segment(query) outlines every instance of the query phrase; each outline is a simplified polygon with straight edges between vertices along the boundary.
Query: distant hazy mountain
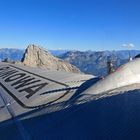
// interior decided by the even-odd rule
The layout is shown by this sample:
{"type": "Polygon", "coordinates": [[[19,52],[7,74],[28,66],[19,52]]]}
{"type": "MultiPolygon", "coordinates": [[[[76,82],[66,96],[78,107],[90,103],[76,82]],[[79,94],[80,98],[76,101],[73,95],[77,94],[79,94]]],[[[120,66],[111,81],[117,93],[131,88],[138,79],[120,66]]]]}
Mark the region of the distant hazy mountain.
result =
{"type": "Polygon", "coordinates": [[[49,52],[55,56],[59,56],[69,51],[67,50],[49,50],[49,52]]]}
{"type": "MultiPolygon", "coordinates": [[[[65,60],[70,63],[78,67],[82,72],[91,74],[96,75],[106,75],[107,73],[107,61],[109,60],[113,61],[114,64],[116,68],[122,64],[127,62],[129,57],[129,51],[121,50],[123,51],[97,51],[99,52],[89,51],[84,52],[76,51],[70,51],[66,53],[61,55],[60,58],[65,60]]],[[[131,50],[130,53],[132,57],[133,57],[140,53],[140,51],[136,50],[131,50]]]]}
{"type": "Polygon", "coordinates": [[[24,50],[18,49],[17,49],[3,48],[1,49],[0,50],[0,61],[2,61],[7,58],[11,60],[18,61],[16,60],[20,61],[24,53],[24,50]]]}

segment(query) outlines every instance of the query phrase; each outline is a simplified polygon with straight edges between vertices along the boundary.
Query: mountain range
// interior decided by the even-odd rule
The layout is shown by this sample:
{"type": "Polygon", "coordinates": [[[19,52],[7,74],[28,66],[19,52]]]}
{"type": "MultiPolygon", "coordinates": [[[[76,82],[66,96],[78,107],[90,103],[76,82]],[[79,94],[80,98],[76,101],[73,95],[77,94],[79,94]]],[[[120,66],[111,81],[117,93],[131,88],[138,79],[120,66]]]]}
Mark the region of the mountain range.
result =
{"type": "Polygon", "coordinates": [[[136,55],[140,53],[140,51],[138,50],[133,50],[129,51],[127,50],[123,50],[121,51],[97,51],[99,52],[89,51],[82,52],[80,51],[70,51],[66,53],[61,55],[60,58],[63,59],[68,62],[78,67],[82,72],[95,75],[103,75],[103,76],[107,75],[107,62],[111,60],[114,65],[115,69],[121,65],[127,62],[128,62],[130,53],[131,57],[135,57],[136,55]]]}
{"type": "MultiPolygon", "coordinates": [[[[132,57],[133,57],[140,53],[140,50],[128,50],[110,51],[77,51],[59,50],[49,50],[49,51],[52,55],[56,56],[77,67],[83,72],[88,74],[99,75],[106,75],[107,73],[107,61],[109,60],[113,61],[114,65],[116,68],[121,65],[127,62],[129,57],[129,53],[130,53],[132,57]]],[[[0,49],[0,60],[2,61],[6,58],[10,59],[8,60],[21,61],[22,58],[24,54],[25,50],[18,49],[14,49],[2,48],[4,49],[0,49]]]]}

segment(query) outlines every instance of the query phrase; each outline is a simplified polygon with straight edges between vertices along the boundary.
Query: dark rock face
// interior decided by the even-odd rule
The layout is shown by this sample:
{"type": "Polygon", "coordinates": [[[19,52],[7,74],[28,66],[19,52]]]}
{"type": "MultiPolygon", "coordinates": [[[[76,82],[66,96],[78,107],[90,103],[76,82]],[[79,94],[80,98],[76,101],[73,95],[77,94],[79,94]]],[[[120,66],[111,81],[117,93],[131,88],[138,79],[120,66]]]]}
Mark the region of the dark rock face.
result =
{"type": "Polygon", "coordinates": [[[35,45],[29,45],[26,50],[23,56],[22,61],[24,65],[36,67],[36,66],[39,67],[48,69],[53,70],[58,70],[65,71],[69,72],[80,73],[80,70],[74,66],[56,57],[51,54],[46,50],[35,45]]]}

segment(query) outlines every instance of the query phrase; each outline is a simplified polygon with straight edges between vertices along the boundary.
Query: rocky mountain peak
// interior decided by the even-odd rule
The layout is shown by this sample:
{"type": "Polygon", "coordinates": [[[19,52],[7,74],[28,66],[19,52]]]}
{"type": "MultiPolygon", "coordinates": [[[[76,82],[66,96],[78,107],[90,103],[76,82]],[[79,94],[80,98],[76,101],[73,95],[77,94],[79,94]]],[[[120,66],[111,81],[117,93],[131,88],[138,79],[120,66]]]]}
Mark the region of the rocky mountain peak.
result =
{"type": "Polygon", "coordinates": [[[75,66],[70,64],[67,62],[65,62],[65,61],[54,56],[49,52],[47,50],[33,44],[31,45],[29,45],[26,50],[22,59],[23,64],[28,66],[37,67],[35,66],[48,69],[53,70],[58,70],[65,71],[69,72],[80,73],[80,70],[76,67],[75,66]]]}

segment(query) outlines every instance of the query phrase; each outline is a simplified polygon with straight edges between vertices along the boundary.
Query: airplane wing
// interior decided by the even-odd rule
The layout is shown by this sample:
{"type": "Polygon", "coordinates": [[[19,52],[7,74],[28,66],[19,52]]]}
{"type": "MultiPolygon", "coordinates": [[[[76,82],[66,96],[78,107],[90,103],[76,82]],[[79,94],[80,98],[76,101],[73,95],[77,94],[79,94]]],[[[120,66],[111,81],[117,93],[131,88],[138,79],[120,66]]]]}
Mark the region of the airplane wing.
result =
{"type": "MultiPolygon", "coordinates": [[[[7,108],[3,107],[6,111],[9,107],[14,109],[14,115],[17,116],[21,114],[29,111],[47,106],[49,106],[53,104],[60,103],[68,100],[72,97],[74,93],[79,87],[82,83],[92,78],[94,78],[95,77],[91,75],[79,74],[70,73],[59,71],[51,71],[43,69],[33,68],[26,67],[21,65],[16,65],[4,63],[1,62],[0,67],[0,89],[1,109],[3,106],[7,106],[7,108]]],[[[0,110],[4,113],[0,118],[0,121],[3,121],[10,118],[12,116],[6,115],[4,114],[8,111],[4,112],[2,111],[3,109],[0,110]]]]}
{"type": "MultiPolygon", "coordinates": [[[[72,133],[77,140],[77,134],[80,139],[80,132],[83,126],[77,128],[77,125],[79,126],[83,123],[84,119],[80,121],[75,118],[78,110],[82,111],[76,116],[82,117],[85,111],[86,110],[80,109],[84,105],[88,103],[96,103],[94,101],[100,98],[112,95],[116,95],[122,93],[127,93],[131,91],[135,91],[139,92],[140,86],[140,73],[139,69],[140,63],[140,58],[126,64],[121,67],[115,72],[111,74],[103,79],[92,75],[81,74],[77,74],[60,71],[53,71],[37,68],[33,68],[20,65],[5,63],[1,62],[0,65],[0,134],[1,138],[6,139],[13,137],[13,139],[38,139],[42,138],[46,139],[62,139],[62,135],[66,139],[66,135],[62,133],[59,129],[65,130],[66,129],[70,129],[69,126],[76,127],[77,133],[75,133],[74,127],[72,133]],[[70,120],[69,116],[71,116],[74,121],[69,124],[65,120],[70,120]],[[73,122],[79,122],[81,124],[74,125],[73,122]],[[64,122],[63,123],[62,127],[60,122],[64,122]],[[9,132],[9,134],[5,135],[6,132],[9,132]],[[60,132],[60,138],[59,137],[60,132]]],[[[93,114],[86,116],[86,122],[93,124],[90,119],[90,121],[87,120],[97,114],[93,114]]],[[[88,113],[87,111],[92,112],[91,107],[89,105],[90,110],[87,108],[86,113],[88,113]]],[[[82,134],[88,137],[88,131],[82,134]]],[[[70,137],[72,135],[66,134],[70,137]]]]}

